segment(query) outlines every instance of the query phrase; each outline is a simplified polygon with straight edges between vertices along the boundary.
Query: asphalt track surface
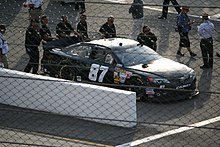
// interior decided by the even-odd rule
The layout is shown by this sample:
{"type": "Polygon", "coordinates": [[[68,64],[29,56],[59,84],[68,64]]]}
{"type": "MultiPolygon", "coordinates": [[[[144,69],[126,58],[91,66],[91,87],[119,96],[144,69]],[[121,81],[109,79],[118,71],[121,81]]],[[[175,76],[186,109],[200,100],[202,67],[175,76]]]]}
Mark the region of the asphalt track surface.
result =
{"type": "MultiPolygon", "coordinates": [[[[150,26],[160,40],[158,43],[158,52],[163,55],[174,60],[185,64],[193,68],[197,73],[197,84],[200,91],[200,95],[193,99],[178,102],[162,104],[154,103],[148,103],[138,102],[137,106],[138,122],[141,122],[134,128],[123,128],[86,121],[68,116],[62,116],[38,111],[28,110],[10,106],[0,105],[0,136],[5,136],[0,138],[0,146],[8,146],[9,142],[16,142],[21,144],[10,144],[16,146],[28,145],[67,146],[138,146],[142,147],[149,146],[153,146],[157,147],[162,146],[196,146],[205,147],[210,146],[215,147],[219,147],[220,143],[219,118],[220,114],[219,83],[219,73],[220,63],[219,58],[215,57],[214,62],[214,69],[201,70],[199,67],[202,63],[198,37],[196,37],[196,26],[200,21],[199,16],[201,12],[193,9],[190,12],[191,18],[197,21],[191,32],[192,49],[197,53],[197,57],[193,58],[189,57],[186,50],[182,50],[187,54],[183,57],[175,56],[177,43],[174,36],[178,36],[174,30],[175,22],[175,11],[169,13],[167,20],[157,20],[157,16],[161,14],[159,7],[145,6],[145,23],[149,24],[150,20],[150,26]]],[[[25,65],[21,64],[28,60],[23,47],[23,33],[28,23],[24,18],[27,17],[27,10],[21,7],[16,9],[11,9],[5,14],[18,14],[6,18],[2,16],[2,20],[12,29],[16,26],[23,26],[16,30],[8,31],[8,36],[13,36],[8,40],[17,40],[12,37],[18,38],[15,46],[21,49],[17,52],[13,46],[9,56],[10,62],[10,67],[17,70],[22,70],[25,65]],[[15,33],[19,35],[14,36],[15,33]]],[[[91,28],[98,28],[97,24],[102,24],[110,12],[116,17],[116,25],[119,26],[124,22],[123,18],[128,19],[126,26],[131,29],[132,21],[130,15],[109,10],[108,14],[95,11],[98,5],[88,4],[87,9],[88,20],[91,28]]],[[[48,6],[45,11],[54,22],[51,27],[59,21],[58,14],[64,10],[74,13],[68,5],[60,6],[56,1],[46,1],[48,6]],[[50,13],[53,7],[57,8],[54,13],[50,13]]],[[[208,9],[214,18],[212,20],[215,25],[217,31],[219,30],[218,9],[208,9]]],[[[214,41],[215,51],[218,51],[219,45],[219,32],[216,32],[214,41]]],[[[124,4],[121,12],[128,13],[123,11],[129,7],[124,4]]],[[[16,4],[12,3],[11,7],[23,3],[19,0],[16,4]]],[[[125,33],[119,30],[118,32],[122,37],[125,33]]],[[[74,22],[78,18],[69,17],[74,22]]],[[[202,1],[196,1],[194,5],[198,4],[202,1]]],[[[2,3],[1,7],[8,6],[2,3]]],[[[91,34],[95,34],[95,31],[91,31],[91,34]]],[[[114,1],[118,3],[122,1],[114,1]]],[[[113,10],[117,10],[114,6],[113,10]]],[[[100,9],[103,9],[100,4],[100,9]]]]}

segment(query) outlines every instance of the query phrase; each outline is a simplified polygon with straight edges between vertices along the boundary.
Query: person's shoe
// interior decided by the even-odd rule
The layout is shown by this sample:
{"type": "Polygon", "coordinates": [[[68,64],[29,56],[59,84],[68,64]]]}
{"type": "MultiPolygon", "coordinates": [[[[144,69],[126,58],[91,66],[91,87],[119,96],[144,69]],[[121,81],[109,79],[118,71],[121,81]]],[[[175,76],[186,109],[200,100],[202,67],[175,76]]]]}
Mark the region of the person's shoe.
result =
{"type": "Polygon", "coordinates": [[[193,57],[197,56],[198,55],[192,52],[190,52],[190,56],[193,57]]]}
{"type": "Polygon", "coordinates": [[[179,51],[177,51],[177,55],[184,56],[184,54],[179,51]]]}
{"type": "Polygon", "coordinates": [[[201,69],[209,68],[209,66],[205,65],[200,66],[201,69]]]}
{"type": "Polygon", "coordinates": [[[159,16],[158,19],[167,19],[167,18],[163,16],[159,16]]]}

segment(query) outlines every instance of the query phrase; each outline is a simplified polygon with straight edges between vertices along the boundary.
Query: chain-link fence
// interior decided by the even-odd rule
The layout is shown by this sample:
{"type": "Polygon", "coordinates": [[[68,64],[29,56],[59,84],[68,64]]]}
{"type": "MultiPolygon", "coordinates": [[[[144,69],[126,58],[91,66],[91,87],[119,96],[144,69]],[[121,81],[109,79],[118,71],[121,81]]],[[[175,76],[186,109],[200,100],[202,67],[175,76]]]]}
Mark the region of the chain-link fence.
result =
{"type": "MultiPolygon", "coordinates": [[[[23,72],[29,61],[25,39],[26,30],[30,24],[28,8],[23,6],[24,1],[18,0],[1,0],[0,5],[0,23],[5,24],[6,28],[5,38],[8,42],[9,50],[7,57],[9,69],[0,68],[0,146],[153,146],[196,146],[202,147],[211,146],[216,147],[220,145],[219,117],[220,111],[219,93],[219,73],[220,63],[219,58],[216,54],[220,48],[219,32],[220,12],[220,2],[216,0],[178,1],[180,7],[189,6],[188,16],[193,23],[189,32],[190,48],[197,55],[193,58],[185,47],[181,51],[185,56],[176,55],[179,47],[180,33],[176,31],[178,14],[172,1],[167,5],[169,10],[168,15],[162,19],[157,18],[162,16],[163,0],[143,0],[144,17],[141,26],[147,26],[155,34],[157,47],[156,53],[142,45],[138,45],[132,39],[136,40],[137,35],[142,32],[142,27],[134,30],[139,33],[132,37],[134,21],[129,10],[133,0],[89,0],[85,1],[87,27],[90,42],[79,40],[64,45],[73,44],[73,47],[63,47],[63,41],[55,43],[60,49],[45,51],[44,40],[39,46],[39,62],[37,74],[23,72]],[[201,17],[205,12],[210,16],[209,20],[213,23],[215,27],[213,38],[213,67],[205,68],[200,68],[203,64],[203,58],[200,45],[201,37],[198,33],[198,27],[203,21],[201,17]],[[105,39],[101,42],[95,41],[103,37],[99,30],[110,16],[114,16],[114,23],[118,40],[116,46],[127,50],[125,52],[115,49],[114,39],[105,39]],[[96,59],[92,57],[94,49],[102,58],[96,59]],[[44,60],[43,55],[49,52],[48,56],[44,60]],[[80,42],[79,46],[76,42],[80,42]]],[[[68,16],[69,22],[75,31],[80,20],[82,5],[78,11],[75,1],[44,0],[41,8],[43,14],[47,16],[51,33],[56,39],[56,27],[61,20],[62,16],[68,16]]]]}

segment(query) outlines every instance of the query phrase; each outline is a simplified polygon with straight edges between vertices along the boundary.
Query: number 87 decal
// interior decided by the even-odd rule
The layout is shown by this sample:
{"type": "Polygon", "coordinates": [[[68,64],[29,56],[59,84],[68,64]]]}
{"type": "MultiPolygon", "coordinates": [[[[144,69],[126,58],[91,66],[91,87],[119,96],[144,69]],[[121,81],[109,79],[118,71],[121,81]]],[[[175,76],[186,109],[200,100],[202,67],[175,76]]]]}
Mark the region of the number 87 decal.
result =
{"type": "Polygon", "coordinates": [[[90,70],[88,78],[92,81],[97,81],[97,77],[98,78],[98,82],[103,82],[104,77],[107,72],[109,68],[109,67],[96,64],[92,64],[90,68],[90,70]],[[101,71],[102,71],[100,75],[98,77],[98,72],[101,71]]]}

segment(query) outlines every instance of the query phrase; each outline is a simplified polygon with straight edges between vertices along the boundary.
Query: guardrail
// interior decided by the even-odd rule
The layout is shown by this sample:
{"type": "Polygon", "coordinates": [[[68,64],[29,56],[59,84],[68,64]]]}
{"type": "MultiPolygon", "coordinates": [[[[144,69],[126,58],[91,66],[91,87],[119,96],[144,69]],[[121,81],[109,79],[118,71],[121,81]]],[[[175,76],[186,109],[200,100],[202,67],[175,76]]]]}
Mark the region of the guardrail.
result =
{"type": "Polygon", "coordinates": [[[81,118],[90,120],[102,123],[125,127],[132,127],[136,126],[137,117],[136,110],[136,93],[134,92],[127,91],[110,88],[94,85],[79,83],[71,82],[71,81],[54,78],[39,75],[35,75],[18,71],[0,68],[0,103],[16,106],[24,108],[32,109],[50,112],[65,115],[76,116],[81,118]]]}

